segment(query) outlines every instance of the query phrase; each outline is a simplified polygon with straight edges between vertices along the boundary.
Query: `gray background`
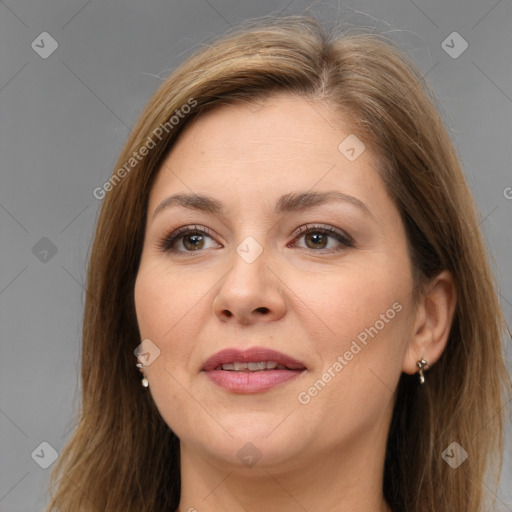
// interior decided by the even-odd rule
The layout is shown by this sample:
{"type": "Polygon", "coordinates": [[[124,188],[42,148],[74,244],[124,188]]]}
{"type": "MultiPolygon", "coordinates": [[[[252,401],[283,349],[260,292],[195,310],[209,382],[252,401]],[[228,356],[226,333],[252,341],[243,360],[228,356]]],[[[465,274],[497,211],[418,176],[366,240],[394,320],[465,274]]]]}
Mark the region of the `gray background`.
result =
{"type": "MultiPolygon", "coordinates": [[[[39,464],[51,462],[50,448],[38,445],[46,441],[59,453],[69,436],[78,399],[81,318],[84,298],[83,283],[91,238],[100,203],[91,192],[107,180],[125,140],[139,113],[161,82],[198,44],[244,19],[274,12],[302,13],[307,6],[321,19],[339,19],[349,26],[373,26],[387,33],[408,52],[434,86],[480,209],[483,228],[499,281],[503,307],[509,323],[512,317],[511,224],[512,210],[511,139],[512,87],[511,77],[512,0],[375,0],[325,1],[319,4],[298,0],[255,1],[215,0],[146,1],[96,0],[0,0],[0,225],[1,232],[0,271],[0,333],[1,337],[0,406],[0,512],[41,511],[47,502],[46,487],[51,468],[43,469],[39,464]],[[455,30],[470,44],[466,51],[455,59],[443,49],[442,42],[455,30]],[[45,59],[30,46],[34,40],[46,52],[51,46],[41,32],[49,32],[59,47],[45,59]]],[[[509,423],[499,510],[512,510],[512,490],[504,484],[512,478],[511,427],[509,423]]],[[[455,52],[461,49],[460,41],[448,41],[455,52]]],[[[507,345],[509,367],[511,350],[507,345]]]]}

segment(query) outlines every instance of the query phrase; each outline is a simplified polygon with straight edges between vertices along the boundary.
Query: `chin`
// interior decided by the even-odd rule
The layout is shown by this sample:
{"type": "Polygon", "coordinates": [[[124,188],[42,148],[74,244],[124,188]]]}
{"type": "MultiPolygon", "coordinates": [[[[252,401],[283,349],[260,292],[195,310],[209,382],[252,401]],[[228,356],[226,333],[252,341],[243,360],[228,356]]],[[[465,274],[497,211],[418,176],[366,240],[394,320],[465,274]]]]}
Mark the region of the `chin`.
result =
{"type": "Polygon", "coordinates": [[[219,423],[212,420],[202,425],[200,431],[195,430],[192,426],[181,425],[185,434],[181,436],[176,432],[182,443],[193,447],[207,456],[239,468],[256,466],[260,468],[274,466],[287,463],[303,454],[312,443],[312,439],[308,441],[304,436],[304,426],[299,425],[290,417],[283,422],[284,414],[277,418],[274,414],[256,413],[243,415],[237,414],[231,414],[229,418],[220,416],[216,417],[219,423]],[[220,427],[219,422],[225,429],[220,427]]]}

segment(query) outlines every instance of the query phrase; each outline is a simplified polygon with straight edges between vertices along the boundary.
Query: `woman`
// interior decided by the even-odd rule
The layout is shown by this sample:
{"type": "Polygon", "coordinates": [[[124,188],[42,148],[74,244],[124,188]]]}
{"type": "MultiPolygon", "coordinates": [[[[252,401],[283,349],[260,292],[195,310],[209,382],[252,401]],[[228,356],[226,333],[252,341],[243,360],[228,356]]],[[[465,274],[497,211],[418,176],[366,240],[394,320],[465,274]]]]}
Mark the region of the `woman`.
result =
{"type": "Polygon", "coordinates": [[[484,482],[488,470],[501,464],[504,397],[510,382],[502,356],[503,322],[472,199],[449,136],[419,73],[392,45],[373,35],[334,36],[325,33],[319,21],[305,17],[288,17],[244,25],[193,55],[161,85],[136,124],[110,180],[94,192],[103,202],[89,265],[83,334],[82,403],[78,425],[53,474],[55,491],[49,511],[214,511],[225,510],[394,511],[480,511],[487,505],[484,482]]]}

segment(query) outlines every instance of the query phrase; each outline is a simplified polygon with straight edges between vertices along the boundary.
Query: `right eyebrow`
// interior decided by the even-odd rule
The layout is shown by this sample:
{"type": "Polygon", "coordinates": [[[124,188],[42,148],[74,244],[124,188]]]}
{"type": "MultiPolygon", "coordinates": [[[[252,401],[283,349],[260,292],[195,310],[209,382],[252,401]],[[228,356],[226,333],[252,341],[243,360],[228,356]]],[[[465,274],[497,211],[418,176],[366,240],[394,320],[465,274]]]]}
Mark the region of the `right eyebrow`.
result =
{"type": "Polygon", "coordinates": [[[207,196],[195,194],[183,194],[179,193],[170,196],[165,199],[158,205],[153,214],[153,218],[161,211],[176,205],[195,210],[204,211],[218,215],[224,213],[225,209],[219,201],[207,196]]]}
{"type": "MultiPolygon", "coordinates": [[[[353,196],[334,190],[335,191],[289,193],[284,195],[279,198],[275,207],[275,213],[279,213],[303,211],[328,202],[341,202],[348,203],[356,207],[376,221],[375,217],[367,206],[360,200],[353,196]]],[[[221,202],[209,196],[197,194],[189,194],[177,193],[166,198],[158,205],[153,214],[153,218],[161,211],[176,205],[195,210],[208,212],[217,215],[225,215],[226,209],[221,202]]]]}

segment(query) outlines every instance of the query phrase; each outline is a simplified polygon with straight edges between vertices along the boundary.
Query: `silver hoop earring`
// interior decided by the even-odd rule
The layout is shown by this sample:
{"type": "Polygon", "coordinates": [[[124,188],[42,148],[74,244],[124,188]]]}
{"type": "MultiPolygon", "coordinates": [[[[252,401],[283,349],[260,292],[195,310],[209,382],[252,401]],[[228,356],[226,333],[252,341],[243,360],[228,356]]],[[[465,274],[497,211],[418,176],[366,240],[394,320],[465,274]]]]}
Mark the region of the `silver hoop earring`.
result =
{"type": "Polygon", "coordinates": [[[137,362],[136,367],[138,367],[143,376],[141,382],[142,386],[146,388],[149,386],[149,383],[146,377],[143,372],[144,365],[142,363],[138,363],[137,362]]]}
{"type": "Polygon", "coordinates": [[[429,368],[429,364],[426,360],[422,358],[421,360],[417,361],[417,365],[419,369],[419,378],[420,384],[424,384],[425,380],[424,374],[424,370],[428,369],[429,368]]]}

